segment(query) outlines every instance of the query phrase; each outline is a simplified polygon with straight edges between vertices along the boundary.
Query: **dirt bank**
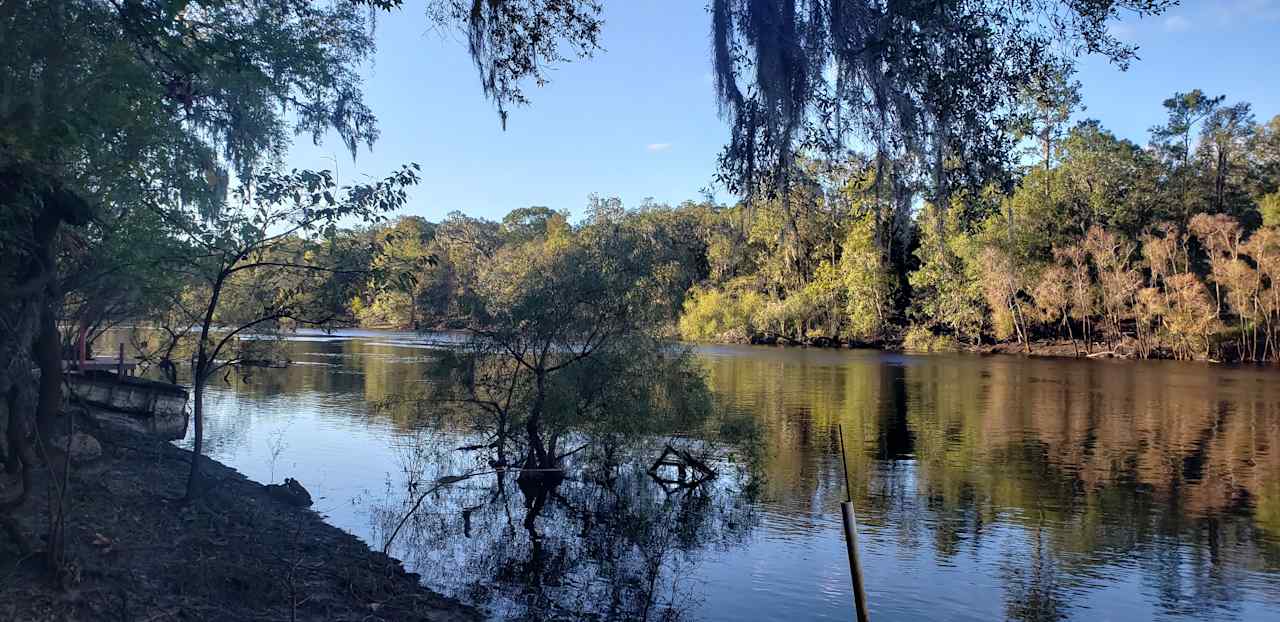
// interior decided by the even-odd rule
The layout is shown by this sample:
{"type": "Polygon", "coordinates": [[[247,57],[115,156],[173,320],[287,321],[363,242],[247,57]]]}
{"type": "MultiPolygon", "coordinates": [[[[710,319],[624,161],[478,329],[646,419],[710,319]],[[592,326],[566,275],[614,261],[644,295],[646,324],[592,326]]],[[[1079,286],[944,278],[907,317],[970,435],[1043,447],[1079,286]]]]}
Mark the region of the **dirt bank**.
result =
{"type": "MultiPolygon", "coordinates": [[[[325,523],[317,513],[290,505],[228,467],[206,460],[209,488],[202,500],[185,506],[180,502],[191,453],[162,442],[131,436],[110,436],[97,430],[103,449],[102,458],[77,469],[71,483],[71,520],[67,533],[69,556],[65,590],[52,589],[39,556],[24,555],[10,538],[0,530],[0,620],[393,620],[461,621],[482,619],[477,611],[427,590],[395,560],[373,552],[357,538],[325,523]]],[[[42,468],[35,494],[16,517],[37,548],[48,515],[42,468]]]]}
{"type": "Polygon", "coordinates": [[[995,344],[986,344],[969,349],[972,351],[987,354],[1008,354],[1041,357],[1089,358],[1119,358],[1132,359],[1137,358],[1134,347],[1127,342],[1114,349],[1104,344],[1093,344],[1091,350],[1087,352],[1083,344],[1078,342],[1041,340],[1030,342],[1030,353],[1018,342],[1003,342],[995,344]]]}

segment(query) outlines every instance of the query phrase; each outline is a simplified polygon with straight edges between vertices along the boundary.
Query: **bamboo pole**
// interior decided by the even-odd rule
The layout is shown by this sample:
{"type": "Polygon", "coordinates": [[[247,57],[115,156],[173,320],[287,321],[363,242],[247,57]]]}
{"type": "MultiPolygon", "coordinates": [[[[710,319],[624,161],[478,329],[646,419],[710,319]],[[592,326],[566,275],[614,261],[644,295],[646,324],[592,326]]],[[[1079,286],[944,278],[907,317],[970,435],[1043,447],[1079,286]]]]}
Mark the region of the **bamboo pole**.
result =
{"type": "Polygon", "coordinates": [[[856,618],[858,622],[869,622],[869,616],[863,582],[863,576],[857,544],[857,528],[855,511],[851,498],[851,489],[849,483],[847,461],[844,444],[843,428],[841,423],[838,427],[842,464],[845,482],[846,500],[841,505],[842,521],[850,567],[854,598],[856,618]]]}

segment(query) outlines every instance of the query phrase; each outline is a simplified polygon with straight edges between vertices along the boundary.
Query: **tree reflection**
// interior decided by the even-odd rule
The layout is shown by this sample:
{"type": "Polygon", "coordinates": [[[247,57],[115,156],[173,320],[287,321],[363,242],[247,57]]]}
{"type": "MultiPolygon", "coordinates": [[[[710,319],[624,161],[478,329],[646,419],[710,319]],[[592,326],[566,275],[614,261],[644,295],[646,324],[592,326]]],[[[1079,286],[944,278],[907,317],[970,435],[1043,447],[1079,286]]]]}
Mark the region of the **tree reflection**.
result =
{"type": "MultiPolygon", "coordinates": [[[[511,478],[511,472],[495,473],[471,480],[468,485],[441,491],[428,515],[413,521],[393,553],[404,558],[432,585],[486,607],[504,619],[682,620],[697,603],[698,585],[691,580],[691,568],[706,550],[739,545],[757,523],[749,470],[718,463],[719,478],[669,495],[646,473],[645,454],[657,455],[662,445],[653,443],[627,451],[624,459],[604,468],[600,455],[575,456],[567,476],[511,478]]],[[[385,532],[391,517],[399,516],[405,496],[392,494],[371,513],[377,531],[385,532]]],[[[428,471],[439,466],[423,462],[419,466],[428,471]]]]}
{"type": "MultiPolygon", "coordinates": [[[[995,567],[1004,603],[1001,615],[1017,620],[1057,620],[1077,616],[1101,585],[1135,585],[1154,614],[1195,619],[1239,616],[1241,603],[1276,599],[1280,592],[1264,589],[1280,572],[1280,389],[1268,372],[1168,364],[1117,364],[974,357],[921,358],[800,353],[753,349],[750,356],[730,356],[707,362],[713,392],[749,406],[763,422],[769,451],[764,469],[771,475],[763,495],[777,511],[808,514],[815,491],[821,492],[822,512],[835,514],[840,478],[834,432],[842,424],[853,448],[854,497],[867,538],[905,552],[930,551],[940,567],[924,570],[941,581],[958,581],[949,568],[974,561],[995,567]]],[[[869,583],[893,569],[873,564],[868,570],[869,583]]]]}

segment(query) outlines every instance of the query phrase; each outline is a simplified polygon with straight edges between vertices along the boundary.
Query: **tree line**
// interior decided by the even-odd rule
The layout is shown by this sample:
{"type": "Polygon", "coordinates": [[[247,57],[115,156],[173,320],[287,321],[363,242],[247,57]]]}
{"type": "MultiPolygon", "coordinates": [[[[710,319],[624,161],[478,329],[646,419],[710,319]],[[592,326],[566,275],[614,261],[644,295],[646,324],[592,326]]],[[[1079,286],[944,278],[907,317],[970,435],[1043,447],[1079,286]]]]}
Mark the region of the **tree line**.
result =
{"type": "Polygon", "coordinates": [[[647,249],[668,259],[651,267],[670,283],[662,303],[678,310],[665,331],[688,340],[825,345],[856,344],[941,349],[1009,343],[1026,352],[1050,346],[1055,353],[1261,361],[1280,358],[1280,291],[1276,285],[1280,241],[1280,117],[1258,124],[1248,106],[1190,91],[1166,99],[1167,121],[1153,129],[1147,146],[1118,137],[1092,119],[1068,125],[1068,114],[1049,115],[1052,123],[1024,134],[1025,151],[1006,190],[993,181],[977,191],[957,193],[946,211],[921,198],[917,189],[891,174],[898,165],[865,155],[839,161],[802,159],[787,201],[763,196],[726,205],[704,200],[664,206],[650,201],[626,210],[619,200],[591,196],[583,223],[547,207],[518,208],[496,222],[453,212],[437,224],[411,215],[388,224],[345,232],[368,251],[357,259],[366,267],[408,270],[402,279],[355,283],[341,312],[352,323],[373,327],[462,328],[475,302],[472,282],[481,266],[505,260],[503,249],[569,235],[604,217],[648,241],[647,249]]]}
{"type": "Polygon", "coordinates": [[[684,337],[703,340],[805,343],[900,343],[924,350],[1011,341],[1028,352],[1041,340],[1069,340],[1079,354],[1109,351],[1132,356],[1253,360],[1276,360],[1276,248],[1280,209],[1280,117],[1257,124],[1247,104],[1223,105],[1223,98],[1192,91],[1166,99],[1167,122],[1152,129],[1147,147],[1118,137],[1091,119],[1067,127],[1066,115],[1023,137],[1030,151],[1016,162],[1015,179],[1006,189],[994,182],[952,197],[946,210],[920,198],[915,190],[892,176],[894,166],[865,156],[840,163],[806,162],[812,183],[790,193],[797,226],[785,236],[775,224],[787,215],[779,200],[757,201],[720,209],[707,238],[708,275],[690,292],[679,328],[684,337]]]}

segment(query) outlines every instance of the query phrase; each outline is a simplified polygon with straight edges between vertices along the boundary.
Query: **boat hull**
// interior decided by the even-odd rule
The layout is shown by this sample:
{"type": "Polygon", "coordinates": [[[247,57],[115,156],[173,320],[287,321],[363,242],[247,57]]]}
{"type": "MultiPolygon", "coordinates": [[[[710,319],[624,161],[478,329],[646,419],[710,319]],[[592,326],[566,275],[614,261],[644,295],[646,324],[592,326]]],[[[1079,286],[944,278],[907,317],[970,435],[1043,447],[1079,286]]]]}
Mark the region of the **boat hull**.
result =
{"type": "Polygon", "coordinates": [[[91,373],[84,374],[67,374],[63,389],[69,401],[85,406],[90,416],[101,425],[170,440],[185,438],[189,418],[186,407],[189,394],[184,386],[127,376],[118,378],[114,373],[91,373]]]}

